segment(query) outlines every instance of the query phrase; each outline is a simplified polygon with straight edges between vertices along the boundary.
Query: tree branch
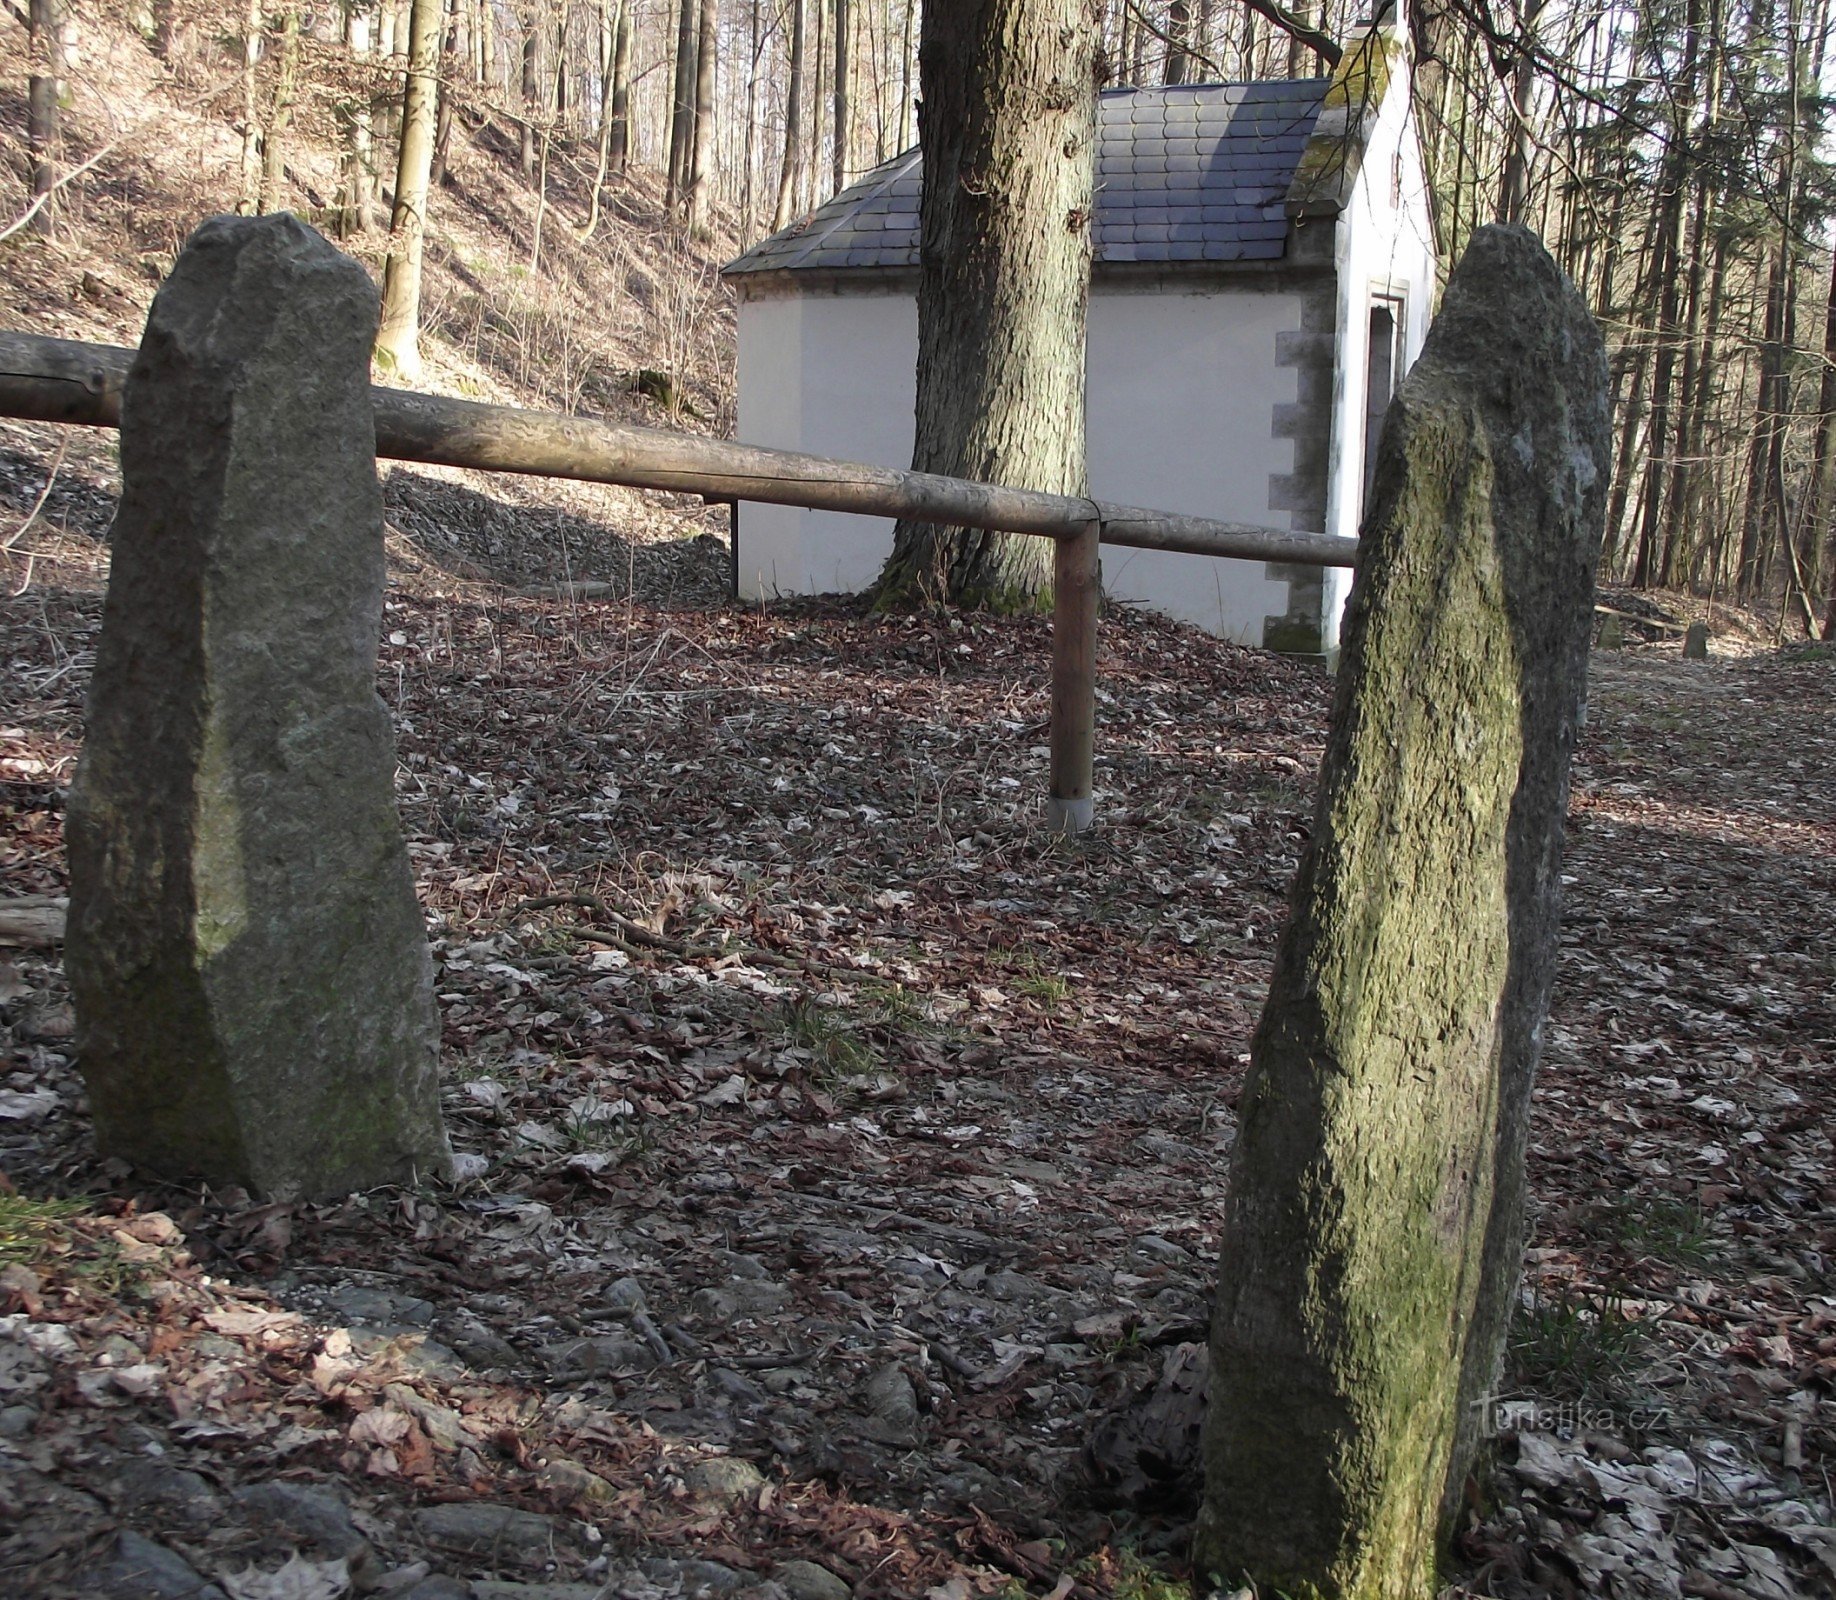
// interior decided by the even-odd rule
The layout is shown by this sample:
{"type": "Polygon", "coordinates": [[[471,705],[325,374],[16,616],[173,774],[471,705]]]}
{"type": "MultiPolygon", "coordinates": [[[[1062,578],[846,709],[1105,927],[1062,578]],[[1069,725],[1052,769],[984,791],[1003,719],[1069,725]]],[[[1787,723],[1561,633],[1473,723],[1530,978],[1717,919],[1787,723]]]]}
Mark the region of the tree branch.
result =
{"type": "Polygon", "coordinates": [[[1343,48],[1325,33],[1313,27],[1302,18],[1287,10],[1275,0],[1241,0],[1247,8],[1263,17],[1318,56],[1330,67],[1336,68],[1342,58],[1343,48]]]}

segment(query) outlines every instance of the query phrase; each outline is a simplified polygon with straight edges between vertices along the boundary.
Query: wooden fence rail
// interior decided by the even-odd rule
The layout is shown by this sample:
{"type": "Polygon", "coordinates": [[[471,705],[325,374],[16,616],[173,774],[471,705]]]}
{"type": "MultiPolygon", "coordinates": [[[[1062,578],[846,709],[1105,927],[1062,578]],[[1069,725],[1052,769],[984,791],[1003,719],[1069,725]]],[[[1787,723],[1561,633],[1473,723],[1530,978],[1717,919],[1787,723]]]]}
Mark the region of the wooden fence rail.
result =
{"type": "MultiPolygon", "coordinates": [[[[713,501],[753,501],[1029,534],[1057,540],[1049,820],[1052,827],[1074,833],[1090,825],[1093,769],[1098,543],[1221,557],[1323,566],[1353,566],[1356,539],[1260,527],[966,481],[585,418],[493,405],[374,386],[377,454],[390,459],[691,493],[713,501]]],[[[127,349],[0,331],[0,416],[69,424],[118,428],[122,387],[135,352],[127,349]]]]}

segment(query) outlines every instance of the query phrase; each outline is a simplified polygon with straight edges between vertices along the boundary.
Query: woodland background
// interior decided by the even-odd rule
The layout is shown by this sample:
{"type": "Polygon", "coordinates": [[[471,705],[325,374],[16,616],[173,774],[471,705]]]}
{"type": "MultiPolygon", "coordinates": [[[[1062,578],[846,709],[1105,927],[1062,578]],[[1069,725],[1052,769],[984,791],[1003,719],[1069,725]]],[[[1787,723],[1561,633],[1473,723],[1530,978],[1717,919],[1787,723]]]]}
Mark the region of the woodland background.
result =
{"type": "MultiPolygon", "coordinates": [[[[1450,263],[1478,224],[1518,216],[1542,232],[1610,332],[1619,439],[1604,577],[1779,606],[1781,629],[1826,632],[1836,570],[1836,281],[1828,239],[1836,182],[1828,152],[1829,0],[1685,0],[1603,8],[1540,1],[1439,0],[1410,9],[1420,116],[1444,254],[1450,263]]],[[[502,268],[565,297],[569,253],[653,252],[641,312],[671,325],[647,382],[676,420],[697,421],[678,393],[704,365],[730,371],[730,356],[703,347],[729,341],[715,266],[731,251],[797,219],[916,138],[918,6],[900,0],[442,0],[429,250],[450,256],[457,212],[489,212],[502,268]],[[512,161],[524,195],[468,195],[453,155],[454,128],[512,161]]],[[[146,143],[170,136],[176,112],[198,133],[196,171],[213,209],[293,208],[372,256],[382,251],[408,44],[409,0],[303,6],[260,0],[10,0],[6,49],[32,55],[59,92],[46,150],[27,151],[27,116],[4,115],[8,230],[74,231],[114,204],[146,143]],[[160,106],[135,104],[98,60],[108,39],[137,36],[164,70],[160,106]],[[34,187],[55,191],[34,217],[22,218],[34,187]]],[[[1109,80],[1115,85],[1321,74],[1358,14],[1348,0],[1285,8],[1266,0],[1111,0],[1104,15],[1109,80]]],[[[478,344],[477,325],[504,310],[435,294],[429,330],[452,345],[478,344]]],[[[729,414],[730,378],[710,372],[701,422],[720,430],[729,414]]],[[[583,374],[562,405],[587,404],[596,329],[575,331],[583,374]]],[[[606,322],[630,309],[596,299],[606,322]]],[[[25,89],[23,60],[5,92],[25,89]]]]}

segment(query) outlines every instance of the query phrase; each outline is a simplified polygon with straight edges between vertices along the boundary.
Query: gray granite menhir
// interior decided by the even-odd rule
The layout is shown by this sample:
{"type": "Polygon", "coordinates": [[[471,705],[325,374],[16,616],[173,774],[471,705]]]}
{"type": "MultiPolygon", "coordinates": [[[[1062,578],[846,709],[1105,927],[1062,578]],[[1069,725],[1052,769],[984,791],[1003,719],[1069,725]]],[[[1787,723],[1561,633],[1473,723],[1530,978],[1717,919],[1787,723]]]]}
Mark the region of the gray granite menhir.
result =
{"type": "Polygon", "coordinates": [[[71,897],[66,954],[99,1146],[157,1175],[243,1185],[268,1196],[323,1195],[445,1172],[451,1159],[437,1104],[438,1036],[425,931],[394,807],[392,727],[374,688],[385,562],[368,367],[378,299],[363,269],[291,215],[211,219],[194,233],[155,302],[123,396],[122,492],[83,755],[68,808],[71,897]]]}

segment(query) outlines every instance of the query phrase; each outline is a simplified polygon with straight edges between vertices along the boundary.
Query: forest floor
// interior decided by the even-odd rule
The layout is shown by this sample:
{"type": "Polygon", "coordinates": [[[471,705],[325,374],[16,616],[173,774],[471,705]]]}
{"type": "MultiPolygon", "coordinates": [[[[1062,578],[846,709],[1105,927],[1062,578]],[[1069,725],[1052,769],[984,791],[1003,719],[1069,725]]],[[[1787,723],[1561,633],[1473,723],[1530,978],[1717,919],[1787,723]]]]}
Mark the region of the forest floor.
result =
{"type": "MultiPolygon", "coordinates": [[[[1122,611],[1103,625],[1099,828],[1074,843],[1041,834],[1048,638],[1041,623],[864,618],[836,603],[746,609],[723,600],[724,550],[705,536],[631,547],[593,519],[398,470],[389,481],[392,568],[379,687],[398,724],[401,809],[435,948],[457,1181],[315,1205],[259,1205],[243,1194],[152,1187],[94,1153],[56,948],[15,950],[0,971],[0,1589],[10,1595],[475,1596],[482,1600],[1011,1595],[1168,1600],[1182,1590],[1205,1325],[1234,1105],[1310,806],[1329,697],[1319,672],[1122,611]],[[534,595],[563,574],[617,598],[534,595]]],[[[1836,661],[1826,648],[1771,652],[1749,637],[1740,654],[1685,664],[1671,642],[1598,653],[1571,815],[1566,931],[1532,1140],[1533,1237],[1493,1478],[1459,1530],[1454,1593],[1778,1598],[1831,1592],[1836,1563],[1829,1471],[1836,1355],[1835,1091],[1836,661]]],[[[96,632],[112,482],[103,442],[75,435],[45,510],[10,550],[0,617],[0,894],[62,893],[61,816],[96,632]]],[[[0,499],[16,519],[37,499],[55,436],[22,426],[0,437],[0,499]]]]}

